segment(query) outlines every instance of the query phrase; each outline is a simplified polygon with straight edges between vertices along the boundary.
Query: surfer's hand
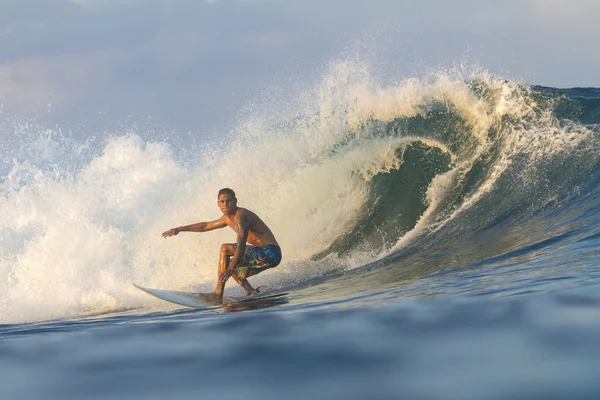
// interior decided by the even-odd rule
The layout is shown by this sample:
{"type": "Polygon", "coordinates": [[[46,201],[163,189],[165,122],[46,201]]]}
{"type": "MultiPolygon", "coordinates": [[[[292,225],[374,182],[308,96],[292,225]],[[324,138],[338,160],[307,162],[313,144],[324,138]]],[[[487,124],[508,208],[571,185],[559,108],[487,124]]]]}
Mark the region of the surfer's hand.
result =
{"type": "Polygon", "coordinates": [[[225,282],[230,278],[234,271],[232,268],[228,268],[219,275],[219,281],[224,282],[225,282]]]}
{"type": "Polygon", "coordinates": [[[162,237],[165,238],[171,236],[177,235],[180,231],[179,228],[173,228],[171,229],[166,231],[162,233],[162,237]]]}

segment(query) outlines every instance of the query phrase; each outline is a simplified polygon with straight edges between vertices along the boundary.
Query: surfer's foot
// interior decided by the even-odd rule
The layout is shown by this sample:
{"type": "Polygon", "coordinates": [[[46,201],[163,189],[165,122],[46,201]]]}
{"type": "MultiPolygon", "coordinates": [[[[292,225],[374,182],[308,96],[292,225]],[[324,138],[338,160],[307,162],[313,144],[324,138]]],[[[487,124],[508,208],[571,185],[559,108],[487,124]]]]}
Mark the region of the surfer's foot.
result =
{"type": "Polygon", "coordinates": [[[247,291],[247,295],[250,296],[252,296],[260,293],[267,287],[265,286],[260,286],[258,287],[254,289],[254,287],[251,291],[247,291]]]}
{"type": "Polygon", "coordinates": [[[223,299],[223,294],[218,294],[214,292],[210,293],[199,293],[198,296],[204,300],[212,303],[221,304],[223,299]]]}

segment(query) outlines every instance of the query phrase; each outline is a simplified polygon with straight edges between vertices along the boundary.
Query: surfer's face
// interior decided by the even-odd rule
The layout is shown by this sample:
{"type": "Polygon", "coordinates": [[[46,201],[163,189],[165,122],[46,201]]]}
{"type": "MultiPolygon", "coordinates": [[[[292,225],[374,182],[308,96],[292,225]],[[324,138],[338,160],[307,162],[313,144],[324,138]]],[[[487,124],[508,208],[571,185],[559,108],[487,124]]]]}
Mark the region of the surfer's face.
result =
{"type": "Polygon", "coordinates": [[[237,209],[237,199],[230,194],[221,194],[218,198],[218,205],[223,214],[230,215],[235,213],[237,209]]]}

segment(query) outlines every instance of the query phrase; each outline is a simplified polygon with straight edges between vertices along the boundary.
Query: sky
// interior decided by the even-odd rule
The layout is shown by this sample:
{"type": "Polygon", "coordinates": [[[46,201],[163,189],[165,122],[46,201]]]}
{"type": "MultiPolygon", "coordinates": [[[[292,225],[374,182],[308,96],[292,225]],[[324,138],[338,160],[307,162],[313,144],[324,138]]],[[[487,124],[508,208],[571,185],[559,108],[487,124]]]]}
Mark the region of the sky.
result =
{"type": "Polygon", "coordinates": [[[243,108],[256,102],[274,87],[280,92],[313,86],[331,61],[357,55],[391,80],[400,80],[423,75],[426,71],[447,67],[465,60],[496,75],[526,83],[558,87],[600,87],[600,23],[600,2],[596,0],[410,0],[0,0],[0,117],[30,119],[60,126],[82,126],[90,132],[114,129],[131,123],[210,137],[230,129],[243,108]]]}

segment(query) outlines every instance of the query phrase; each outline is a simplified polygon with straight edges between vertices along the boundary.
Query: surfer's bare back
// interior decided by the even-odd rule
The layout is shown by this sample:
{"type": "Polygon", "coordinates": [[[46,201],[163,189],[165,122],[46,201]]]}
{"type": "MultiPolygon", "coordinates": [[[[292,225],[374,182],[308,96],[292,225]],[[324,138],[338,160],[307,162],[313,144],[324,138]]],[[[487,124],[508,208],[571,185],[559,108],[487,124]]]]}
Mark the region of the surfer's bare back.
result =
{"type": "Polygon", "coordinates": [[[225,187],[218,192],[218,206],[223,213],[222,217],[217,220],[209,222],[204,222],[173,228],[162,233],[162,237],[174,236],[183,231],[194,232],[205,232],[230,226],[237,234],[237,243],[226,243],[221,245],[218,272],[218,280],[214,293],[200,294],[205,300],[221,303],[223,297],[223,293],[226,281],[231,277],[243,287],[249,295],[256,291],[248,282],[247,278],[270,268],[276,267],[281,261],[281,249],[269,227],[253,212],[237,206],[237,199],[233,190],[225,187]]]}

